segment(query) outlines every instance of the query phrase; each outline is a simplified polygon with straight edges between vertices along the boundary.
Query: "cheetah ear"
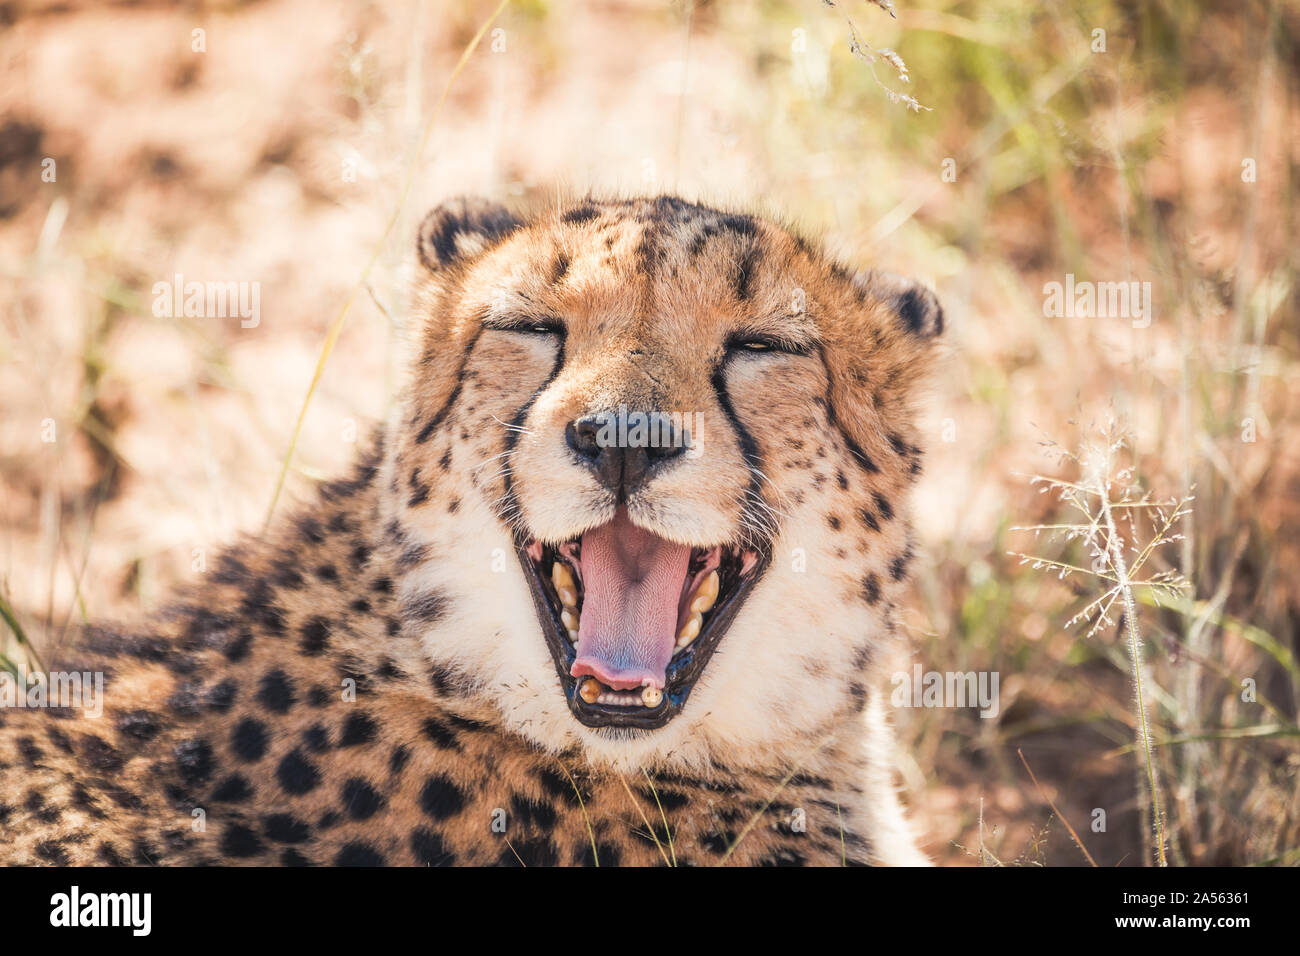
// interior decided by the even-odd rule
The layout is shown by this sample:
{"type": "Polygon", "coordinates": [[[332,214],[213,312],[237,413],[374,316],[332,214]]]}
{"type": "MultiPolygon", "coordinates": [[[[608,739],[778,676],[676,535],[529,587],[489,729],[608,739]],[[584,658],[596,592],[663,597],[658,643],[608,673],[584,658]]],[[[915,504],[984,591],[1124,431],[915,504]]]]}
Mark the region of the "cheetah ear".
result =
{"type": "Polygon", "coordinates": [[[853,279],[854,285],[891,310],[904,330],[920,339],[934,339],[942,334],[944,326],[944,313],[936,295],[928,288],[915,281],[894,273],[881,270],[865,270],[854,275],[853,279]]]}
{"type": "Polygon", "coordinates": [[[478,255],[522,225],[523,221],[501,205],[478,197],[458,197],[440,204],[426,215],[418,230],[417,250],[421,263],[429,272],[437,272],[478,255]]]}

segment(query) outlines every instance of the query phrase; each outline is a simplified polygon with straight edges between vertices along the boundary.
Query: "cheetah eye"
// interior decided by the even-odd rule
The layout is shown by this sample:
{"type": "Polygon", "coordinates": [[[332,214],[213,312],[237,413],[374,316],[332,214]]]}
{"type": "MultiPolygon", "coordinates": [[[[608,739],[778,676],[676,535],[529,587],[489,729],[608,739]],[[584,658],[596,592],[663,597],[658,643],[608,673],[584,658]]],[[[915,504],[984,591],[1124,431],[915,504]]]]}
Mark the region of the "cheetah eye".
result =
{"type": "Polygon", "coordinates": [[[807,351],[805,347],[797,343],[787,342],[771,336],[759,334],[741,334],[732,337],[727,343],[728,352],[803,354],[807,351]]]}
{"type": "Polygon", "coordinates": [[[485,327],[493,330],[513,332],[528,335],[547,336],[562,335],[564,331],[563,325],[557,320],[537,320],[521,318],[516,319],[494,320],[485,322],[485,327]]]}

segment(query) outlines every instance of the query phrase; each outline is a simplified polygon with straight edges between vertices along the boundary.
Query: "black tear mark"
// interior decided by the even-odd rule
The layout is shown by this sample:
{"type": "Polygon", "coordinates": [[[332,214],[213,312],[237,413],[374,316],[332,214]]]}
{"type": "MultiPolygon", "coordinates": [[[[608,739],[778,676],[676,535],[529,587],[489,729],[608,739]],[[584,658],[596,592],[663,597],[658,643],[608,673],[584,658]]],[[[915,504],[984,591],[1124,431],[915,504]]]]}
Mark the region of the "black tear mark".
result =
{"type": "Polygon", "coordinates": [[[512,516],[519,515],[519,508],[515,492],[511,456],[526,417],[532,406],[559,374],[565,362],[566,334],[564,330],[560,330],[558,348],[556,358],[550,373],[529,398],[516,412],[506,433],[502,458],[505,462],[503,470],[504,493],[499,506],[498,517],[507,524],[512,524],[512,516]]]}
{"type": "Polygon", "coordinates": [[[711,376],[711,383],[716,397],[734,432],[750,473],[750,481],[746,490],[743,508],[749,528],[763,527],[762,509],[766,507],[761,494],[762,459],[756,440],[740,420],[727,391],[724,375],[726,360],[725,353],[724,358],[716,364],[711,376]]]}
{"type": "Polygon", "coordinates": [[[417,444],[422,444],[428,440],[444,420],[460,396],[471,355],[482,332],[483,328],[481,323],[472,334],[463,352],[456,376],[456,383],[452,391],[443,405],[433,418],[420,430],[416,437],[417,444]]]}

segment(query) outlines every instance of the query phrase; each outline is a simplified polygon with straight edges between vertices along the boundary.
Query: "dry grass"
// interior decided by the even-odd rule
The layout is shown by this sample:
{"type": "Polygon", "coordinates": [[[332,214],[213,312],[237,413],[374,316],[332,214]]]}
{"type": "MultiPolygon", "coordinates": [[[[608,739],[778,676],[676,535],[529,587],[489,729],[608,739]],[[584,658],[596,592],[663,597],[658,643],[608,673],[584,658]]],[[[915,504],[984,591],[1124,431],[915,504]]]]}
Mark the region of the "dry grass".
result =
{"type": "MultiPolygon", "coordinates": [[[[1300,614],[1300,363],[1297,352],[1297,9],[1295,2],[925,2],[872,3],[512,2],[462,70],[423,154],[417,146],[445,82],[497,0],[440,4],[308,4],[299,0],[182,9],[19,3],[0,38],[0,593],[38,649],[58,641],[70,622],[149,606],[232,533],[262,522],[330,324],[378,252],[303,420],[286,488],[339,469],[356,448],[349,436],[384,416],[398,366],[413,222],[434,200],[462,190],[527,201],[559,187],[672,191],[766,208],[820,233],[844,258],[923,276],[938,288],[950,319],[950,357],[929,404],[930,455],[916,507],[922,552],[907,623],[917,658],[930,669],[1000,671],[1003,705],[996,721],[955,710],[900,711],[906,789],[931,854],[943,862],[1084,863],[1062,817],[1099,865],[1153,863],[1159,844],[1173,864],[1300,863],[1297,619],[1300,614]],[[1014,551],[1090,569],[1085,541],[1011,529],[1077,522],[1058,495],[1041,495],[1022,475],[1081,478],[1041,437],[1072,448],[1113,412],[1129,428],[1128,479],[1161,501],[1194,495],[1177,533],[1146,555],[1147,571],[1185,577],[1188,587],[1157,606],[1148,590],[1091,637],[1068,624],[1105,590],[1092,575],[1057,577],[1021,564],[1014,551]],[[262,282],[262,324],[153,318],[151,286],[174,275],[262,282]],[[1121,319],[1044,317],[1043,286],[1069,274],[1086,281],[1151,281],[1156,319],[1145,329],[1121,319]],[[1143,707],[1133,706],[1134,641],[1122,625],[1139,627],[1143,707]],[[901,65],[921,112],[890,101],[901,65]],[[190,52],[193,29],[206,30],[206,53],[190,52]],[[56,161],[57,181],[41,181],[42,159],[56,161]],[[1151,779],[1164,833],[1155,839],[1151,779]]],[[[10,630],[4,655],[23,655],[10,630]]]]}

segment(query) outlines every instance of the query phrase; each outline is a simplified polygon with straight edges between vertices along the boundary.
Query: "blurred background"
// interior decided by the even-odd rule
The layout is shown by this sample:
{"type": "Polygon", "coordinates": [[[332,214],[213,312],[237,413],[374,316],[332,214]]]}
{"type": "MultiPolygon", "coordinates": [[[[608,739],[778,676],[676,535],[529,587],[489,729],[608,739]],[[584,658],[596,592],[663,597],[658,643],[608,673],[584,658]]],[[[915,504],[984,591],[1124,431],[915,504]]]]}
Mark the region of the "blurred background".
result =
{"type": "Polygon", "coordinates": [[[0,2],[0,588],[4,666],[15,667],[81,620],[129,616],[156,604],[238,531],[261,528],[329,329],[355,291],[293,452],[282,509],[315,480],[339,470],[387,408],[400,367],[415,223],[442,197],[470,191],[521,204],[570,191],[667,192],[770,212],[801,227],[848,261],[919,276],[937,289],[948,313],[947,352],[924,413],[929,452],[916,503],[921,548],[905,622],[917,663],[932,671],[997,671],[1002,701],[995,719],[968,709],[899,709],[904,795],[931,856],[945,864],[1142,866],[1156,859],[1149,772],[1140,754],[1129,645],[1138,640],[1168,860],[1182,864],[1300,864],[1300,648],[1300,442],[1296,212],[1300,170],[1300,3],[1253,0],[981,0],[711,0],[513,0],[474,42],[498,2],[79,3],[0,2]],[[1151,517],[1118,528],[1136,578],[1185,578],[1182,589],[1135,588],[1133,614],[1089,612],[1111,585],[1095,534],[1021,528],[1082,522],[1070,489],[1098,477],[1086,449],[1112,437],[1113,482],[1083,496],[1084,511],[1113,495],[1117,513],[1151,517]],[[155,316],[154,283],[189,280],[258,283],[259,321],[155,316]],[[1150,282],[1150,323],[1123,316],[1050,314],[1046,284],[1150,282]],[[1192,501],[1167,527],[1143,501],[1192,501]]]}

